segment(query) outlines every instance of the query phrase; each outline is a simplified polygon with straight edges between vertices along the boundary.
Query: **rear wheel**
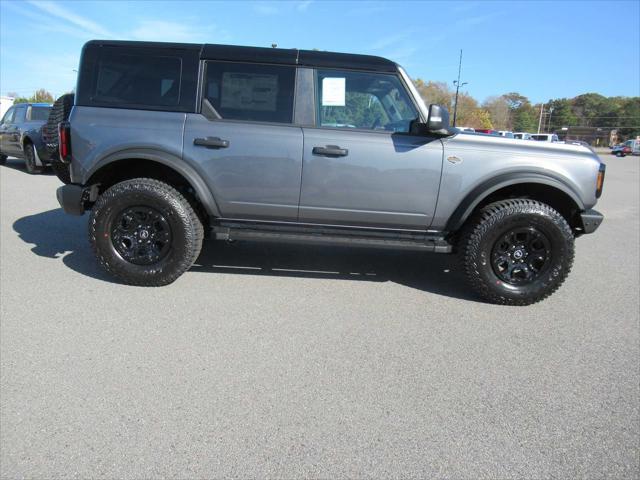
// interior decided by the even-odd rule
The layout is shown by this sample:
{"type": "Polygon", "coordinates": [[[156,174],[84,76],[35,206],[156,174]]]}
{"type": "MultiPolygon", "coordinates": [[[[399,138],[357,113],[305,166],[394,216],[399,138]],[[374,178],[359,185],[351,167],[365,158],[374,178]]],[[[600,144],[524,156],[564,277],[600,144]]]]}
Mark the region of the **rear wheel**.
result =
{"type": "Polygon", "coordinates": [[[59,161],[54,160],[51,164],[51,168],[56,176],[62,183],[67,184],[71,183],[70,166],[59,161]]]}
{"type": "Polygon", "coordinates": [[[6,155],[0,155],[0,165],[4,165],[6,163],[7,157],[6,155]]]}
{"type": "Polygon", "coordinates": [[[472,288],[482,297],[489,302],[506,305],[528,305],[543,300],[559,288],[572,267],[574,255],[574,236],[563,216],[546,204],[528,199],[517,199],[497,202],[486,206],[476,213],[461,235],[461,254],[467,279],[472,288]]]}
{"type": "Polygon", "coordinates": [[[106,270],[128,284],[144,286],[161,286],[171,283],[191,267],[199,255],[203,237],[203,225],[188,201],[171,186],[153,179],[139,178],[117,183],[101,195],[92,210],[89,225],[89,237],[99,262],[106,270]]]}
{"type": "Polygon", "coordinates": [[[36,157],[35,148],[33,144],[27,141],[24,146],[24,154],[26,171],[30,174],[35,174],[40,172],[41,168],[36,163],[36,157]]]}

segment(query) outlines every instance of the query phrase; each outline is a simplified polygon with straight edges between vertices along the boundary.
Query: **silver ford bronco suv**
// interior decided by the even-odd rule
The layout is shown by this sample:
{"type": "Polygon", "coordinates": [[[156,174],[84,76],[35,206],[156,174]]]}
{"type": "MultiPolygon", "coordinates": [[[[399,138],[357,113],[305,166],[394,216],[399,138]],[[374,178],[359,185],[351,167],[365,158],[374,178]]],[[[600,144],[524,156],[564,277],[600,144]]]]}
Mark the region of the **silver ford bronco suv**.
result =
{"type": "Polygon", "coordinates": [[[449,127],[448,111],[437,105],[425,106],[408,75],[396,63],[380,57],[291,49],[273,49],[233,46],[107,41],[90,41],[83,47],[74,106],[67,122],[59,123],[60,159],[70,165],[71,183],[57,189],[58,201],[67,213],[79,215],[90,209],[89,238],[101,265],[124,283],[158,287],[173,282],[197,260],[205,234],[216,240],[251,240],[358,246],[459,254],[471,287],[488,302],[527,306],[552,294],[569,274],[574,258],[574,238],[596,230],[604,217],[593,209],[602,191],[605,167],[591,150],[580,146],[524,141],[479,134],[468,134],[449,127]]]}

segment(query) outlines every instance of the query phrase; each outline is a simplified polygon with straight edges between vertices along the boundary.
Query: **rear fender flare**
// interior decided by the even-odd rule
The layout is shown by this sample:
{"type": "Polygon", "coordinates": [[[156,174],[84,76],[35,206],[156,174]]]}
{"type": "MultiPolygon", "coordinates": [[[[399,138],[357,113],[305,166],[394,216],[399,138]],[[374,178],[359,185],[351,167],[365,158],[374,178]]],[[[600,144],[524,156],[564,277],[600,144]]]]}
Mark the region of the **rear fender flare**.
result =
{"type": "Polygon", "coordinates": [[[147,160],[159,163],[175,171],[185,178],[193,188],[202,204],[209,215],[216,217],[220,217],[220,212],[213,194],[199,173],[190,165],[177,155],[167,152],[150,149],[127,149],[111,153],[105,156],[91,169],[83,176],[83,183],[88,185],[91,181],[91,178],[103,168],[115,162],[122,160],[147,160]]]}

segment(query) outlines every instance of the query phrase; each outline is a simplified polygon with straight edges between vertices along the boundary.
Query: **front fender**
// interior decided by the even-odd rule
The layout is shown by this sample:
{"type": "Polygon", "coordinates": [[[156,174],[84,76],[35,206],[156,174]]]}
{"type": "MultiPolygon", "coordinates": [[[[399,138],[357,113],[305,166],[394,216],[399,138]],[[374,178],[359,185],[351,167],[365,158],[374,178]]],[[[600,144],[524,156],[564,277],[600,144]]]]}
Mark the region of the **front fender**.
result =
{"type": "Polygon", "coordinates": [[[451,232],[459,229],[478,205],[486,198],[493,193],[503,188],[521,184],[536,184],[548,186],[555,188],[562,192],[573,200],[580,210],[585,210],[585,206],[579,195],[568,183],[547,173],[543,174],[534,172],[518,173],[515,172],[499,175],[484,182],[478,185],[470,191],[458,205],[449,219],[446,225],[446,230],[451,232]]]}

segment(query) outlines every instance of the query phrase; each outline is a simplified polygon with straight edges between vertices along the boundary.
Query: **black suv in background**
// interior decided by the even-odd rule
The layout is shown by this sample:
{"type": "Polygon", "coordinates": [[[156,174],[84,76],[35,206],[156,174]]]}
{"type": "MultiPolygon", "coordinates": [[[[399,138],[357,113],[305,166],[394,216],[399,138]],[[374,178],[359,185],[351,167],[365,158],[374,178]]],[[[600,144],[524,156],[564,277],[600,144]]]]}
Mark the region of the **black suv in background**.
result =
{"type": "Polygon", "coordinates": [[[0,164],[4,164],[8,156],[25,159],[26,170],[31,174],[39,172],[49,161],[49,155],[42,140],[42,128],[47,122],[52,105],[45,103],[24,103],[11,106],[3,117],[0,126],[0,164]]]}

